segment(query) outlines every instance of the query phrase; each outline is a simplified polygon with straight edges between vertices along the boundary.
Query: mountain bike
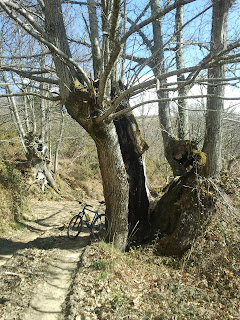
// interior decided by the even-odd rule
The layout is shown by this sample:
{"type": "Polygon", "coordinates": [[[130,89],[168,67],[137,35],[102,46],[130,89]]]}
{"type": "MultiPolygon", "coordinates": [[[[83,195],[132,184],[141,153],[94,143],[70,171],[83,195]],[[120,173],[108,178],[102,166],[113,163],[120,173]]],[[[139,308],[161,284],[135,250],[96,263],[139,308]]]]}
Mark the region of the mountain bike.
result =
{"type": "MultiPolygon", "coordinates": [[[[108,220],[105,214],[99,214],[97,210],[93,210],[93,206],[84,202],[77,200],[76,200],[78,203],[83,205],[83,209],[77,215],[73,216],[69,223],[67,233],[69,239],[74,239],[79,235],[82,230],[84,224],[89,228],[92,236],[94,240],[100,240],[104,239],[107,233],[109,226],[108,220]],[[91,222],[91,220],[90,215],[94,214],[94,215],[91,222]]],[[[101,205],[105,203],[102,201],[98,203],[101,205]]]]}

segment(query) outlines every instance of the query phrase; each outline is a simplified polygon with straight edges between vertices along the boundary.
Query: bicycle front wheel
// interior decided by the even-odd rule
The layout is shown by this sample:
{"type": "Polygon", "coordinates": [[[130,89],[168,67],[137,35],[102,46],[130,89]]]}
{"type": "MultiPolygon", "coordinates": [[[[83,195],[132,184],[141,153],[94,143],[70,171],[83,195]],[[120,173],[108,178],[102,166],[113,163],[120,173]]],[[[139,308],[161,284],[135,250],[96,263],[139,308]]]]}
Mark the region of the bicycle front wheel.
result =
{"type": "Polygon", "coordinates": [[[82,218],[80,215],[75,215],[70,221],[69,225],[68,226],[67,234],[69,239],[73,239],[77,237],[79,234],[81,232],[83,223],[82,218]]]}
{"type": "Polygon", "coordinates": [[[100,214],[102,215],[99,215],[94,224],[92,230],[92,234],[94,239],[98,240],[102,240],[106,238],[108,230],[109,230],[109,225],[107,217],[106,218],[105,214],[100,214]]]}

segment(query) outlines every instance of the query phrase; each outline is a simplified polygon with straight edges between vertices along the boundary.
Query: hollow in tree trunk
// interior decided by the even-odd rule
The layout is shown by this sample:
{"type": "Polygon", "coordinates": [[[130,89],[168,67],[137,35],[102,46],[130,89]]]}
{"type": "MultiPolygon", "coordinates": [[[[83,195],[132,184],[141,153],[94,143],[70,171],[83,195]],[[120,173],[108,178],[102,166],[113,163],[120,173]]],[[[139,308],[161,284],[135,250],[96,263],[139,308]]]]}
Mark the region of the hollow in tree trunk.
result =
{"type": "Polygon", "coordinates": [[[149,148],[141,135],[135,118],[132,113],[129,113],[114,121],[116,128],[123,158],[128,176],[129,190],[129,206],[128,204],[129,214],[128,218],[130,242],[134,241],[134,243],[141,243],[149,237],[150,230],[150,226],[148,214],[149,202],[144,165],[143,153],[149,148]]]}

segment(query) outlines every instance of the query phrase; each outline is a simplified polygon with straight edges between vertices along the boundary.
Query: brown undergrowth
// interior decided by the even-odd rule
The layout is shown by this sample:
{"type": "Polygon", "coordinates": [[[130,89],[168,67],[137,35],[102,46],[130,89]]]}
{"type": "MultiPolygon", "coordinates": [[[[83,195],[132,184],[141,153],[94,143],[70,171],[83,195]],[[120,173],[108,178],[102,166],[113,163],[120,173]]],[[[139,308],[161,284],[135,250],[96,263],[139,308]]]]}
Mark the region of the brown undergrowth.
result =
{"type": "MultiPolygon", "coordinates": [[[[238,319],[239,315],[239,279],[236,273],[230,275],[224,265],[227,262],[217,260],[218,270],[212,269],[212,276],[216,281],[209,278],[208,271],[200,271],[199,264],[194,267],[193,254],[190,267],[186,265],[186,261],[167,257],[156,257],[151,248],[139,248],[124,254],[115,251],[108,245],[100,243],[90,246],[86,252],[85,260],[74,281],[68,305],[68,312],[67,319],[74,319],[78,320],[85,319],[113,320],[128,319],[153,319],[157,320],[164,319],[238,319]],[[219,272],[222,268],[226,270],[221,281],[219,272]],[[226,287],[222,288],[224,282],[226,287]]],[[[209,255],[204,258],[205,262],[213,259],[209,255]]]]}
{"type": "Polygon", "coordinates": [[[160,320],[171,319],[205,319],[209,320],[240,319],[240,313],[240,262],[240,225],[239,212],[237,208],[238,202],[236,182],[231,180],[234,185],[231,192],[231,198],[226,192],[226,183],[214,180],[202,183],[202,192],[206,186],[215,206],[215,213],[209,217],[209,221],[194,240],[191,248],[181,258],[173,257],[156,256],[155,241],[149,246],[135,248],[124,254],[116,251],[110,245],[102,243],[94,243],[87,249],[83,263],[74,279],[69,301],[66,307],[68,320],[73,319],[79,320],[86,319],[112,320],[129,319],[145,320],[150,319],[160,320]]]}
{"type": "Polygon", "coordinates": [[[218,319],[238,319],[240,315],[240,305],[239,301],[240,291],[240,233],[239,194],[240,178],[232,177],[226,174],[219,180],[208,180],[214,199],[216,210],[215,215],[211,217],[207,226],[193,244],[192,248],[187,252],[182,259],[183,263],[183,268],[189,272],[196,274],[202,278],[205,278],[209,286],[214,289],[215,297],[219,304],[218,313],[222,315],[218,319]]]}
{"type": "Polygon", "coordinates": [[[28,211],[28,205],[27,198],[28,194],[23,180],[20,173],[13,165],[6,162],[0,160],[0,199],[1,197],[0,206],[0,233],[3,232],[12,227],[17,228],[21,228],[21,221],[23,213],[28,211]]]}

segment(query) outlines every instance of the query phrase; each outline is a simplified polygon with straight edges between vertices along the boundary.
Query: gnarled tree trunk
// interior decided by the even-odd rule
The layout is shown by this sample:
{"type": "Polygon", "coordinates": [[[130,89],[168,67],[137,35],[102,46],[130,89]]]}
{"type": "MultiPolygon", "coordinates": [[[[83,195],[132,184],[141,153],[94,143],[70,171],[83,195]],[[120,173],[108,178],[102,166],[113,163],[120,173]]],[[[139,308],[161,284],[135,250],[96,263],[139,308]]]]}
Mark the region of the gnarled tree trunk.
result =
{"type": "Polygon", "coordinates": [[[90,135],[94,141],[97,147],[98,156],[102,179],[107,214],[110,221],[110,227],[107,240],[113,242],[114,246],[123,252],[127,246],[128,228],[128,209],[129,191],[125,166],[123,160],[116,130],[113,122],[108,124],[104,123],[99,124],[94,122],[89,116],[91,110],[96,110],[98,109],[94,98],[89,97],[88,93],[72,88],[69,98],[65,104],[69,113],[90,135]],[[87,103],[83,103],[83,101],[87,101],[87,103]]]}
{"type": "Polygon", "coordinates": [[[51,172],[51,170],[49,166],[50,162],[46,151],[47,149],[46,144],[43,143],[36,135],[29,131],[28,135],[26,135],[24,140],[27,152],[26,155],[28,161],[30,165],[30,167],[33,173],[34,179],[43,181],[42,187],[44,192],[44,186],[48,183],[55,191],[59,191],[58,185],[57,184],[51,172]]]}
{"type": "Polygon", "coordinates": [[[191,247],[195,239],[199,234],[202,229],[207,222],[207,218],[215,212],[214,203],[214,198],[208,187],[207,182],[199,176],[196,172],[201,172],[202,167],[205,163],[206,159],[205,154],[194,149],[192,153],[189,156],[189,160],[192,159],[192,165],[186,175],[174,179],[170,184],[162,197],[158,202],[150,215],[153,229],[153,239],[156,240],[156,249],[160,255],[176,255],[180,256],[191,247]]]}
{"type": "Polygon", "coordinates": [[[129,214],[128,218],[130,242],[141,243],[149,237],[150,230],[150,226],[148,213],[149,205],[149,200],[147,190],[143,154],[148,148],[146,143],[141,136],[136,120],[132,113],[128,113],[122,117],[118,118],[114,121],[116,128],[124,162],[128,176],[129,190],[129,206],[128,204],[129,214]]]}

